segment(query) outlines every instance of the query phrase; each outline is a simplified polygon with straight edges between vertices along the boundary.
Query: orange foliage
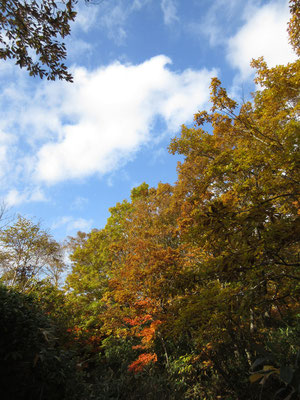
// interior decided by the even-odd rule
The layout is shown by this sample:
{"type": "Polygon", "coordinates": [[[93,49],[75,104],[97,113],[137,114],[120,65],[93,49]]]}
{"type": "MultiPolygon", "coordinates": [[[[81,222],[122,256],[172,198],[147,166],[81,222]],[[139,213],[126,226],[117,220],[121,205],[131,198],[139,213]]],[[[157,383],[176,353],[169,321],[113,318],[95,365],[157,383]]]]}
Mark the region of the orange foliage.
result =
{"type": "Polygon", "coordinates": [[[142,341],[144,344],[149,343],[150,343],[153,338],[154,338],[157,327],[162,323],[160,320],[158,320],[151,323],[150,327],[147,327],[142,330],[138,335],[138,336],[142,337],[142,341]]]}
{"type": "Polygon", "coordinates": [[[145,366],[151,363],[152,362],[157,362],[157,355],[154,353],[144,353],[140,355],[137,360],[136,359],[133,363],[132,362],[128,368],[129,370],[135,372],[133,373],[137,373],[143,370],[145,366]]]}
{"type": "Polygon", "coordinates": [[[124,322],[125,322],[132,326],[137,326],[147,322],[148,321],[152,319],[151,315],[147,315],[143,316],[137,316],[134,318],[124,318],[124,322]]]}

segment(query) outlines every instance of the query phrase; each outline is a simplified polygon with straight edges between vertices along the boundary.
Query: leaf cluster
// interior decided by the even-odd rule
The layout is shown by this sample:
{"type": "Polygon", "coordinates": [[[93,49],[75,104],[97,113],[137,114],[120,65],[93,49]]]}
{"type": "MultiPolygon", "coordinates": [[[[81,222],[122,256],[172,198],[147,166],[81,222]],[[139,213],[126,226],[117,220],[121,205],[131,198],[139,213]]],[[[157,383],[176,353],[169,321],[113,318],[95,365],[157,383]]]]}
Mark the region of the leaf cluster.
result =
{"type": "Polygon", "coordinates": [[[0,58],[5,60],[10,58],[16,60],[16,64],[21,68],[26,68],[31,76],[45,77],[49,80],[54,80],[57,78],[72,82],[72,77],[63,61],[66,57],[66,49],[65,45],[61,40],[70,34],[70,22],[74,20],[76,15],[74,8],[76,1],[72,0],[64,1],[60,3],[54,0],[29,1],[9,0],[2,0],[0,7],[0,58]]]}

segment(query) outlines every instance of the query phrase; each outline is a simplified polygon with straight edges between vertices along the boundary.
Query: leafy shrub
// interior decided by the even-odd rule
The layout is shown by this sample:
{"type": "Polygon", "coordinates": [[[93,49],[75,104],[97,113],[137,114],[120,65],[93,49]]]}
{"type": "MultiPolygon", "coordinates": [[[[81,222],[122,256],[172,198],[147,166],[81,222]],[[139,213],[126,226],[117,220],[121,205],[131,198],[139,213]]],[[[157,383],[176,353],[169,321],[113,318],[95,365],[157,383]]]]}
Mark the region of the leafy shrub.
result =
{"type": "Polygon", "coordinates": [[[51,320],[37,307],[32,298],[0,286],[0,354],[1,364],[0,369],[2,400],[26,400],[45,399],[49,400],[76,399],[75,392],[79,394],[82,388],[76,370],[76,365],[71,353],[58,347],[57,342],[55,326],[51,320]]]}

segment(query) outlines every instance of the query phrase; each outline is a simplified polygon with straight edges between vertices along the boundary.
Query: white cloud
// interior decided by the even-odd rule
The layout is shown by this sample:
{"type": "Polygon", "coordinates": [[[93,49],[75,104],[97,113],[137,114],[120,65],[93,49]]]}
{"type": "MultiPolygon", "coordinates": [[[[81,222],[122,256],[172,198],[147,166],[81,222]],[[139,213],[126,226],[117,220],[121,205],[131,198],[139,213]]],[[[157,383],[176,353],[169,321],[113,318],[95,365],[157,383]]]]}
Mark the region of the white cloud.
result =
{"type": "Polygon", "coordinates": [[[180,72],[175,72],[170,69],[171,60],[162,54],[137,65],[118,62],[92,71],[82,68],[73,68],[74,83],[37,81],[35,87],[27,76],[20,72],[14,82],[2,80],[2,90],[0,94],[0,160],[1,196],[6,197],[10,204],[39,200],[30,194],[35,186],[40,187],[43,183],[52,184],[70,179],[79,179],[88,177],[94,174],[102,175],[116,171],[123,165],[134,158],[137,151],[149,141],[156,143],[163,138],[179,130],[181,124],[191,122],[194,113],[205,106],[208,100],[210,78],[216,75],[216,71],[186,69],[180,72]],[[165,123],[165,128],[156,129],[156,120],[165,123]],[[26,186],[31,189],[24,192],[26,186]]]}
{"type": "MultiPolygon", "coordinates": [[[[37,153],[35,176],[39,181],[54,183],[68,179],[83,178],[95,173],[104,174],[112,171],[130,159],[143,144],[154,138],[152,130],[156,117],[162,117],[169,131],[176,132],[182,123],[190,122],[194,113],[208,101],[210,79],[217,72],[204,70],[196,71],[188,69],[179,73],[172,72],[168,67],[170,60],[162,55],[150,59],[139,65],[123,65],[118,63],[90,72],[83,68],[74,70],[74,85],[68,85],[61,83],[56,83],[56,99],[54,95],[54,87],[44,86],[44,92],[39,93],[40,100],[36,96],[33,103],[41,108],[34,113],[43,115],[43,131],[48,123],[52,135],[51,140],[43,144],[37,153]],[[54,114],[57,136],[55,139],[52,118],[54,114]]],[[[34,122],[37,128],[39,122],[34,122]]]]}
{"type": "Polygon", "coordinates": [[[161,7],[163,14],[164,19],[164,23],[167,25],[169,25],[175,22],[179,21],[179,19],[177,13],[177,8],[174,0],[161,0],[161,7]]]}
{"type": "Polygon", "coordinates": [[[25,195],[20,193],[18,190],[14,189],[10,190],[5,199],[5,205],[6,203],[9,207],[17,205],[23,202],[26,200],[26,196],[25,195]]]}
{"type": "Polygon", "coordinates": [[[296,59],[291,47],[288,43],[287,24],[290,17],[288,3],[288,1],[279,0],[267,4],[260,8],[253,8],[246,18],[246,22],[236,34],[228,40],[228,45],[227,58],[231,65],[239,69],[242,79],[247,79],[253,72],[249,64],[252,58],[257,58],[263,55],[270,68],[279,64],[285,64],[296,59]]]}
{"type": "Polygon", "coordinates": [[[4,202],[8,207],[11,207],[26,203],[35,202],[43,202],[47,201],[46,197],[42,190],[38,187],[31,190],[27,189],[26,191],[22,192],[21,192],[16,189],[11,189],[6,196],[4,202]]]}
{"type": "Polygon", "coordinates": [[[82,218],[77,218],[70,216],[64,216],[59,219],[55,222],[53,223],[51,229],[55,230],[62,227],[65,227],[66,229],[67,234],[73,234],[77,232],[78,231],[82,231],[87,232],[91,230],[93,222],[93,220],[89,220],[82,218]]]}

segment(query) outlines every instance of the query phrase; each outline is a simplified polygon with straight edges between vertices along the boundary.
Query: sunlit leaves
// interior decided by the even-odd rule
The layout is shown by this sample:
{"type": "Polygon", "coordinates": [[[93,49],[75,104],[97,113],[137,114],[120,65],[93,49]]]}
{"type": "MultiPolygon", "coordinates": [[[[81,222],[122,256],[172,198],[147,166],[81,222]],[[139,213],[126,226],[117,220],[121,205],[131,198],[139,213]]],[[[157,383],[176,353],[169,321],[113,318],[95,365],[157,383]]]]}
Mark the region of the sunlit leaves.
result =
{"type": "Polygon", "coordinates": [[[55,286],[59,285],[61,275],[65,267],[63,250],[60,244],[54,240],[50,234],[41,228],[39,223],[35,223],[19,215],[15,223],[7,227],[0,232],[0,243],[2,248],[0,256],[1,279],[9,286],[15,287],[22,291],[27,291],[32,289],[37,282],[46,279],[50,280],[55,286]]]}

